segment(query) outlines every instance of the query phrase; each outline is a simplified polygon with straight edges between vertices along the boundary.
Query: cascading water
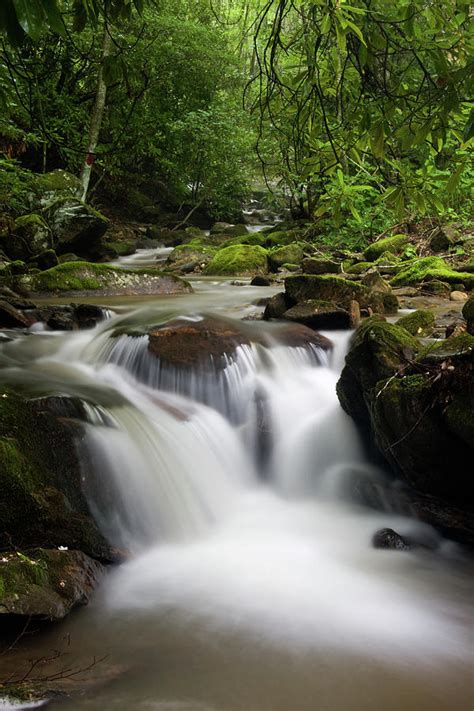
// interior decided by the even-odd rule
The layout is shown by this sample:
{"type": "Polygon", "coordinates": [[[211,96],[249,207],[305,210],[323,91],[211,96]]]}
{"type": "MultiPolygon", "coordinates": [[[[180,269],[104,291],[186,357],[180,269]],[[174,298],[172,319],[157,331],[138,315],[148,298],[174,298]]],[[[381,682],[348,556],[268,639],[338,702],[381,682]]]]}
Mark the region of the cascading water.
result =
{"type": "Polygon", "coordinates": [[[187,373],[160,362],[146,350],[146,336],[117,336],[113,330],[124,325],[119,316],[91,332],[56,336],[42,332],[2,346],[3,375],[9,383],[20,380],[31,393],[58,392],[79,396],[88,402],[89,420],[83,445],[86,484],[91,506],[105,533],[113,542],[132,551],[132,559],[109,575],[91,608],[69,623],[70,634],[84,652],[110,654],[130,671],[92,697],[71,703],[70,708],[177,711],[366,711],[464,710],[471,647],[468,632],[469,582],[463,567],[450,553],[450,546],[430,532],[439,547],[436,553],[424,551],[402,552],[373,550],[370,541],[375,529],[389,525],[403,534],[427,528],[408,519],[369,509],[351,495],[358,480],[383,481],[383,475],[367,463],[354,425],[338,405],[335,389],[348,334],[327,334],[336,344],[330,357],[313,347],[285,347],[272,341],[241,346],[223,369],[187,373]]]}

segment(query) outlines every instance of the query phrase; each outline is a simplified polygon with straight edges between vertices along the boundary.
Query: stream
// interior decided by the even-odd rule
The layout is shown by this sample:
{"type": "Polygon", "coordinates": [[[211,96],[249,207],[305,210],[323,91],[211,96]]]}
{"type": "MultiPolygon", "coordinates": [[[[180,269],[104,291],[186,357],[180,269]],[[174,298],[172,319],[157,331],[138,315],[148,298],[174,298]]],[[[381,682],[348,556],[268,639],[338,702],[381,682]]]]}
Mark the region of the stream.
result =
{"type": "MultiPolygon", "coordinates": [[[[114,331],[156,325],[179,316],[194,320],[211,313],[240,321],[262,312],[256,301],[277,291],[271,287],[235,286],[224,280],[195,278],[195,294],[156,299],[110,298],[106,302],[113,315],[92,330],[66,333],[36,331],[0,345],[0,362],[5,382],[19,384],[32,395],[65,394],[86,400],[89,420],[81,447],[89,503],[106,536],[117,546],[131,552],[128,561],[109,572],[89,607],[80,610],[30,644],[39,655],[68,641],[69,653],[77,663],[87,665],[94,656],[107,658],[92,669],[91,676],[116,669],[103,684],[71,700],[55,700],[54,709],[105,711],[469,711],[472,707],[472,647],[470,571],[458,547],[419,522],[366,506],[357,494],[360,482],[383,483],[386,475],[367,462],[355,426],[338,405],[335,389],[350,336],[348,332],[325,333],[335,344],[329,356],[315,347],[283,347],[274,336],[275,325],[257,321],[244,322],[252,345],[239,348],[236,358],[221,372],[184,374],[160,364],[146,352],[146,337],[111,337],[114,331]],[[382,526],[429,540],[431,550],[391,551],[372,549],[371,536],[382,526]],[[262,446],[258,402],[265,402],[266,432],[262,446]],[[268,333],[268,346],[252,343],[252,334],[268,333]]],[[[127,258],[135,265],[146,266],[152,252],[127,258]]]]}

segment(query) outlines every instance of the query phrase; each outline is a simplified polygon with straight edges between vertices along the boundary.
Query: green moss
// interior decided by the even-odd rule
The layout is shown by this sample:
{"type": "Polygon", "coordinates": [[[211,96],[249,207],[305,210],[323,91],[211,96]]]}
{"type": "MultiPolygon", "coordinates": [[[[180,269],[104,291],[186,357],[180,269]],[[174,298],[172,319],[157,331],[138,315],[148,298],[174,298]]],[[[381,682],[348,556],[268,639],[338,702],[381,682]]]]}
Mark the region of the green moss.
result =
{"type": "Polygon", "coordinates": [[[273,269],[277,269],[287,263],[300,263],[303,257],[306,249],[308,249],[308,244],[301,242],[295,242],[288,245],[271,249],[268,255],[270,265],[273,269]]]}
{"type": "Polygon", "coordinates": [[[388,315],[395,315],[398,311],[399,305],[397,297],[391,293],[383,293],[383,301],[384,313],[388,315]]]}
{"type": "Polygon", "coordinates": [[[348,274],[359,275],[364,273],[374,265],[368,262],[361,262],[352,265],[346,270],[348,274]]]}
{"type": "Polygon", "coordinates": [[[20,233],[30,226],[33,225],[41,227],[48,229],[48,226],[42,216],[36,213],[31,213],[20,217],[15,220],[15,225],[14,229],[20,233]]]}
{"type": "Polygon", "coordinates": [[[422,362],[440,363],[448,359],[471,360],[474,355],[474,336],[467,333],[451,336],[443,341],[440,341],[430,344],[421,350],[418,356],[418,360],[422,362]]]}
{"type": "Polygon", "coordinates": [[[405,329],[411,334],[415,336],[428,336],[432,334],[435,326],[435,316],[433,312],[428,310],[418,310],[414,312],[403,316],[396,322],[398,326],[405,329]]]}
{"type": "Polygon", "coordinates": [[[282,265],[282,268],[288,271],[293,272],[299,271],[301,267],[298,264],[286,263],[282,265]]]}
{"type": "Polygon", "coordinates": [[[80,180],[72,174],[60,169],[43,174],[39,174],[35,176],[35,187],[38,192],[68,191],[73,195],[80,187],[80,180]]]}
{"type": "Polygon", "coordinates": [[[267,251],[260,246],[240,245],[233,245],[218,250],[205,270],[205,274],[220,275],[228,275],[251,274],[257,272],[267,272],[267,251]]]}
{"type": "Polygon", "coordinates": [[[380,265],[395,265],[400,263],[400,258],[392,252],[387,250],[382,253],[375,261],[375,264],[380,265]]]}
{"type": "Polygon", "coordinates": [[[289,245],[294,242],[301,238],[301,230],[288,230],[290,231],[277,230],[266,236],[265,246],[269,248],[289,245]]]}
{"type": "Polygon", "coordinates": [[[242,237],[235,237],[230,239],[226,242],[226,246],[236,245],[240,244],[264,247],[267,240],[266,236],[259,232],[260,233],[250,233],[242,237]]]}
{"type": "Polygon", "coordinates": [[[136,241],[132,240],[126,240],[122,241],[118,241],[114,242],[107,241],[105,244],[107,251],[118,257],[125,256],[132,254],[136,251],[136,241]]]}
{"type": "Polygon", "coordinates": [[[383,253],[388,252],[396,254],[400,253],[410,240],[407,235],[400,234],[383,239],[369,246],[364,252],[364,257],[368,262],[372,262],[378,259],[383,253]]]}
{"type": "Polygon", "coordinates": [[[455,271],[451,269],[441,257],[427,257],[413,260],[408,266],[404,268],[393,278],[391,282],[393,286],[402,286],[416,284],[425,281],[438,280],[453,284],[461,282],[468,288],[474,287],[474,275],[455,271]]]}

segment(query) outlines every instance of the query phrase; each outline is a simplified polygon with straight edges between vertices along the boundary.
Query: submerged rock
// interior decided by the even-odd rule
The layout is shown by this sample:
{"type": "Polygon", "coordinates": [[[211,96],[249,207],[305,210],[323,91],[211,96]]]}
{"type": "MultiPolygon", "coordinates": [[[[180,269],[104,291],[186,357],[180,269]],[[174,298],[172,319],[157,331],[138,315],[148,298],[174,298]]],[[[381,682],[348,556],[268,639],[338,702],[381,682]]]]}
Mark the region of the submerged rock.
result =
{"type": "Polygon", "coordinates": [[[2,299],[0,302],[0,328],[29,328],[34,321],[30,316],[23,313],[23,312],[16,308],[8,302],[2,299]]]}
{"type": "Polygon", "coordinates": [[[316,329],[342,330],[349,329],[354,327],[350,313],[346,310],[334,305],[330,302],[313,300],[300,303],[285,311],[283,315],[284,319],[297,322],[316,329]]]}
{"type": "Polygon", "coordinates": [[[400,550],[404,551],[411,550],[412,547],[408,541],[395,531],[389,528],[384,528],[377,531],[372,538],[372,543],[374,548],[388,549],[395,550],[400,550]]]}
{"type": "Polygon", "coordinates": [[[91,594],[102,576],[104,569],[102,565],[79,551],[39,549],[30,551],[1,553],[0,560],[0,614],[30,617],[38,617],[53,620],[59,620],[66,616],[74,606],[87,604],[91,594]]]}

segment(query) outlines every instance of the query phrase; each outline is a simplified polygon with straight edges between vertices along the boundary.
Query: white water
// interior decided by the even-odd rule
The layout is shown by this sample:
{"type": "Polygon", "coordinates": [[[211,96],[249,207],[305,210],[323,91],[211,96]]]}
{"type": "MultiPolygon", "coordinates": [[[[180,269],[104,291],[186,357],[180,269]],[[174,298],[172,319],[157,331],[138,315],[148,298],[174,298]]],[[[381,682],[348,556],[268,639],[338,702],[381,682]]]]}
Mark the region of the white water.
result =
{"type": "Polygon", "coordinates": [[[470,583],[463,566],[457,560],[455,547],[428,531],[438,543],[437,552],[374,551],[370,541],[375,530],[389,525],[401,533],[426,534],[427,526],[384,512],[370,510],[352,498],[361,478],[382,483],[385,476],[367,464],[354,425],[339,407],[334,389],[349,334],[329,334],[336,344],[331,360],[318,365],[314,350],[258,347],[242,348],[223,373],[204,379],[192,374],[166,372],[145,353],[143,338],[108,338],[119,317],[91,332],[59,336],[40,333],[2,347],[5,381],[21,380],[31,392],[67,393],[85,398],[91,404],[85,444],[89,469],[85,473],[91,505],[110,540],[133,551],[133,559],[110,574],[92,607],[67,624],[83,655],[106,652],[131,670],[119,681],[69,708],[235,711],[358,711],[390,709],[394,711],[469,710],[472,640],[469,633],[470,583]]]}

